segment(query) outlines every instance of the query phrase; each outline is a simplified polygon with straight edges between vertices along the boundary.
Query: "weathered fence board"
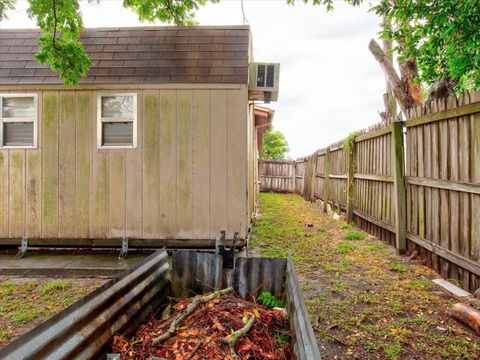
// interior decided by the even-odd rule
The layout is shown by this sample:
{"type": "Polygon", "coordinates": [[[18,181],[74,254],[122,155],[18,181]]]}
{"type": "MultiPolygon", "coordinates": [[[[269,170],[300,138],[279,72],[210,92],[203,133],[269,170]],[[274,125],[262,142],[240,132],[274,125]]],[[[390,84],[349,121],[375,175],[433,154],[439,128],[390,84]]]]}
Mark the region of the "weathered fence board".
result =
{"type": "Polygon", "coordinates": [[[261,191],[284,192],[299,192],[303,191],[303,186],[305,174],[305,160],[267,160],[263,159],[259,161],[259,173],[260,189],[261,191]]]}

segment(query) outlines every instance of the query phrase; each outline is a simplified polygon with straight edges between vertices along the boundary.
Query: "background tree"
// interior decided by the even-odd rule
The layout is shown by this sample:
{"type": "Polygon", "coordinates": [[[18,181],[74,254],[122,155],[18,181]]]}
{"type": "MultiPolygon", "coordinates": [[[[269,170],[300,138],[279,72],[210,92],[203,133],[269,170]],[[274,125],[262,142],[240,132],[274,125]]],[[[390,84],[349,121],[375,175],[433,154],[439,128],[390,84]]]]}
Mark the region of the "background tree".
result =
{"type": "Polygon", "coordinates": [[[263,141],[263,146],[262,150],[260,154],[260,158],[265,159],[276,160],[285,159],[290,149],[289,148],[288,143],[284,135],[279,131],[275,131],[269,130],[264,134],[263,141]]]}
{"type": "MultiPolygon", "coordinates": [[[[81,32],[83,28],[82,16],[79,6],[79,0],[28,0],[29,6],[27,11],[30,17],[35,20],[39,28],[43,31],[43,35],[39,38],[39,52],[35,57],[41,64],[48,64],[53,71],[58,73],[60,78],[68,85],[77,85],[80,77],[85,77],[91,65],[91,61],[80,40],[81,32]]],[[[208,2],[215,2],[219,0],[123,0],[123,6],[130,9],[139,16],[139,20],[153,22],[158,20],[167,23],[174,23],[178,25],[190,25],[194,24],[195,11],[208,2]]],[[[0,21],[6,17],[6,12],[14,8],[16,0],[0,0],[0,21]]]]}

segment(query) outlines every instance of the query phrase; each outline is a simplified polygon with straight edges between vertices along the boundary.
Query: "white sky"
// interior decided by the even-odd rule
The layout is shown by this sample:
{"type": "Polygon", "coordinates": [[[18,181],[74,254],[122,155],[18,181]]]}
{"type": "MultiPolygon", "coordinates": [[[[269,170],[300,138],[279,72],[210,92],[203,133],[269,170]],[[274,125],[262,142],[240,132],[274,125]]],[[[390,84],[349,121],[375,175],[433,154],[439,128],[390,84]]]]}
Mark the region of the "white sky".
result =
{"type": "MultiPolygon", "coordinates": [[[[299,0],[294,7],[286,5],[285,0],[244,0],[245,15],[252,29],[255,61],[268,61],[281,63],[279,102],[268,105],[275,109],[274,127],[285,134],[291,149],[290,156],[294,158],[307,155],[318,149],[347,136],[351,132],[380,121],[378,111],[383,109],[384,78],[380,68],[367,48],[369,40],[377,35],[379,20],[374,14],[368,13],[368,4],[356,9],[337,0],[335,10],[329,13],[323,6],[306,6],[299,0]]],[[[100,4],[93,2],[80,1],[85,27],[111,27],[151,25],[140,23],[135,15],[121,6],[122,0],[101,0],[100,4]]],[[[220,3],[208,5],[197,12],[197,21],[203,25],[234,25],[243,24],[240,0],[221,0],[220,3]]],[[[19,0],[14,11],[8,13],[9,19],[0,23],[0,28],[27,28],[36,26],[24,13],[28,3],[19,0]]]]}

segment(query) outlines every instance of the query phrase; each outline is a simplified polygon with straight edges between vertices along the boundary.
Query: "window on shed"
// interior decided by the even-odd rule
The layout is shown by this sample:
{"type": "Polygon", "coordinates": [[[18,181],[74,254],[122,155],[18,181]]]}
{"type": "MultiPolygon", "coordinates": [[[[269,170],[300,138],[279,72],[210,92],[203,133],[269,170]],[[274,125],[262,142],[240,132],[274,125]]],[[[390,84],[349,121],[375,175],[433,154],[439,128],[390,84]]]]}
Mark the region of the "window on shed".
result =
{"type": "Polygon", "coordinates": [[[97,143],[99,148],[135,148],[137,143],[136,134],[137,104],[137,98],[136,94],[124,94],[126,93],[112,94],[99,94],[97,98],[98,132],[98,136],[97,143]]]}
{"type": "Polygon", "coordinates": [[[0,139],[2,148],[37,148],[37,94],[0,94],[0,139]]]}

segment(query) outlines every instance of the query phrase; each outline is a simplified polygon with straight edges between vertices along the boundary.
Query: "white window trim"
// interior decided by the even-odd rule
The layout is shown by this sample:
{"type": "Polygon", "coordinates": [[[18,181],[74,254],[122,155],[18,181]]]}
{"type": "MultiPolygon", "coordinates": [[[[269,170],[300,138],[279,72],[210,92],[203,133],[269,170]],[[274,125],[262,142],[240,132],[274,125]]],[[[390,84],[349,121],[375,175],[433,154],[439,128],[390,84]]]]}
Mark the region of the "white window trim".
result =
{"type": "Polygon", "coordinates": [[[137,109],[137,93],[115,92],[98,92],[97,95],[97,149],[128,149],[137,148],[137,116],[138,118],[137,109]],[[133,118],[102,118],[101,107],[101,98],[104,96],[133,96],[133,118]],[[102,123],[105,122],[111,123],[118,122],[132,122],[133,124],[132,145],[103,145],[102,142],[103,135],[102,131],[102,123]]]}
{"type": "Polygon", "coordinates": [[[34,93],[0,93],[0,149],[38,149],[38,94],[34,93]],[[12,145],[4,146],[3,141],[4,141],[3,134],[3,122],[7,123],[22,122],[33,122],[33,146],[17,145],[12,145]],[[34,111],[35,113],[33,118],[11,118],[3,119],[3,98],[8,98],[10,97],[33,97],[34,101],[34,111]]]}

